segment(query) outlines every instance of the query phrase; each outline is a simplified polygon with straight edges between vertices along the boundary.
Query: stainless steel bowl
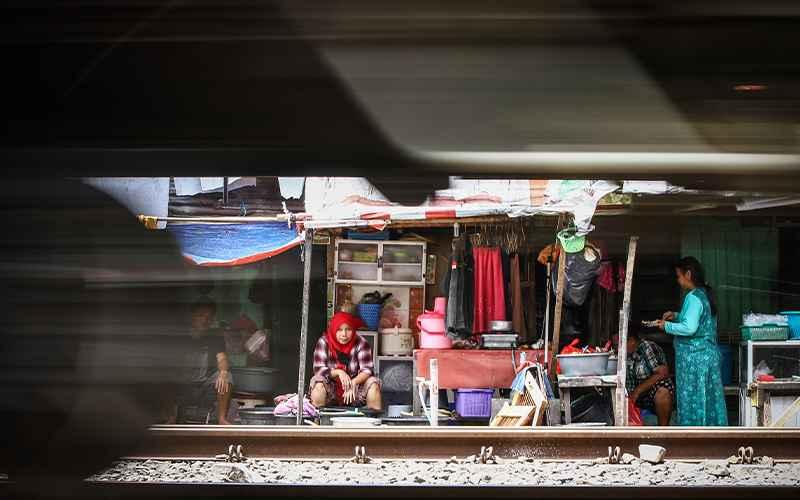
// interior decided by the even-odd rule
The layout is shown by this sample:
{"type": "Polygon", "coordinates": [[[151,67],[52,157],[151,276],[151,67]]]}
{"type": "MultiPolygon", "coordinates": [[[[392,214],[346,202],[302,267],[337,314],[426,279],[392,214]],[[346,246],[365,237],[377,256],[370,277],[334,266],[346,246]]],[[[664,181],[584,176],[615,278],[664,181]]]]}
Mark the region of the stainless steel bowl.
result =
{"type": "Polygon", "coordinates": [[[558,355],[557,357],[561,373],[561,375],[568,376],[601,376],[607,373],[609,353],[604,351],[603,353],[590,353],[580,354],[558,355]]]}

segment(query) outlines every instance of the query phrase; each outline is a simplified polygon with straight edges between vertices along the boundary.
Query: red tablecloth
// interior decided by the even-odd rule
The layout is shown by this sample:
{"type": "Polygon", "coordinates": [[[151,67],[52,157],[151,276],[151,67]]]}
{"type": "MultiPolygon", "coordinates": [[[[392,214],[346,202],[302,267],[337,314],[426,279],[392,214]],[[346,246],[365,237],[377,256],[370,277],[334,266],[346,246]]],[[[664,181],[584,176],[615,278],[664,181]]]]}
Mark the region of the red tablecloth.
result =
{"type": "MultiPolygon", "coordinates": [[[[438,359],[439,375],[439,387],[443,389],[474,388],[509,388],[515,376],[511,350],[498,350],[420,349],[414,351],[414,359],[418,377],[428,377],[430,359],[434,358],[438,359]]],[[[543,361],[544,355],[544,350],[524,350],[529,361],[543,361]]],[[[519,358],[521,350],[514,350],[515,363],[519,366],[519,358]]]]}

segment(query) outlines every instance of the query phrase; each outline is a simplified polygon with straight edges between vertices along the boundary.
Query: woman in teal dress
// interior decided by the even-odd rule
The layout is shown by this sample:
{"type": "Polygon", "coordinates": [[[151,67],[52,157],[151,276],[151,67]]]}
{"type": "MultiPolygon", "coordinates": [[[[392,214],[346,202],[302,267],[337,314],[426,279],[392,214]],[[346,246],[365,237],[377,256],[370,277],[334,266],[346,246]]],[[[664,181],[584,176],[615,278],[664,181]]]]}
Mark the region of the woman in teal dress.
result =
{"type": "Polygon", "coordinates": [[[702,265],[693,257],[685,257],[676,264],[677,281],[685,293],[680,313],[666,312],[658,325],[667,333],[674,336],[678,423],[682,426],[727,426],[727,415],[720,369],[720,354],[717,343],[717,311],[711,288],[706,282],[702,265]]]}

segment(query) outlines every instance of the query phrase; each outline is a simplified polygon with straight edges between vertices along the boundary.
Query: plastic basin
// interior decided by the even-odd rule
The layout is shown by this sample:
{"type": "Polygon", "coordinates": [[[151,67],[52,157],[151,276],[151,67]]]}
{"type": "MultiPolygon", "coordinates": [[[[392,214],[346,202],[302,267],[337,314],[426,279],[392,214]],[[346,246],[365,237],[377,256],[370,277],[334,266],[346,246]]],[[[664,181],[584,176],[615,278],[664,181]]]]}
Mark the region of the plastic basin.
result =
{"type": "Polygon", "coordinates": [[[789,339],[794,340],[800,340],[800,311],[784,311],[779,314],[787,316],[790,330],[789,339]]]}

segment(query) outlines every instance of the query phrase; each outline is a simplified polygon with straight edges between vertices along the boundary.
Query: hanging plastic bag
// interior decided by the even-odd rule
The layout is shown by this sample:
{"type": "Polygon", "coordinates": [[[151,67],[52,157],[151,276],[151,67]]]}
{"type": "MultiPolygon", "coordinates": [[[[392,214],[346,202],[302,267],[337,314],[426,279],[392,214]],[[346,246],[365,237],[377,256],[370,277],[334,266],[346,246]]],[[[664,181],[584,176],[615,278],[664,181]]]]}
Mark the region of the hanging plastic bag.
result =
{"type": "Polygon", "coordinates": [[[256,330],[245,343],[245,348],[252,358],[260,362],[268,362],[271,358],[269,333],[262,330],[256,330]]]}
{"type": "MultiPolygon", "coordinates": [[[[560,352],[561,355],[568,354],[578,354],[584,351],[579,347],[580,343],[580,339],[576,338],[569,344],[564,347],[560,352]]],[[[561,374],[560,366],[556,360],[557,365],[556,366],[556,370],[557,374],[561,374]]]]}
{"type": "MultiPolygon", "coordinates": [[[[566,253],[566,258],[563,253],[559,258],[565,258],[565,272],[564,301],[567,306],[581,306],[585,303],[593,284],[601,272],[601,259],[598,251],[591,246],[587,246],[583,251],[576,253],[566,253]]],[[[558,266],[553,266],[552,275],[552,282],[554,294],[557,290],[558,272],[558,266]]]]}
{"type": "Polygon", "coordinates": [[[628,426],[643,426],[643,421],[640,408],[638,407],[632,399],[628,399],[628,426]]]}

